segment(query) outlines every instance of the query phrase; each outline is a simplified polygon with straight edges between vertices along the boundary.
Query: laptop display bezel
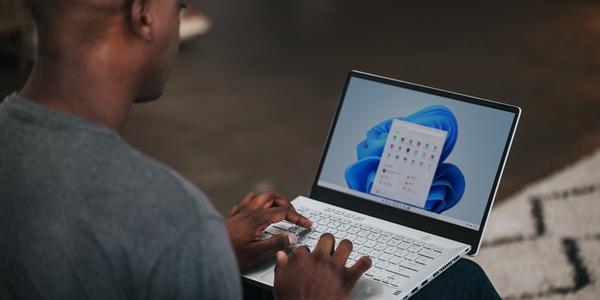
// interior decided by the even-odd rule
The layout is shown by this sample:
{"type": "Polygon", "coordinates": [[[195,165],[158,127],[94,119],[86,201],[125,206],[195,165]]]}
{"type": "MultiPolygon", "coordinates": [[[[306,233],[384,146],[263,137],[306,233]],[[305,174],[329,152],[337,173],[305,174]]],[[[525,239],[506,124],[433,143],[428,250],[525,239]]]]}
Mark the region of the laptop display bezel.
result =
{"type": "Polygon", "coordinates": [[[520,116],[521,111],[519,107],[443,90],[357,71],[350,71],[347,76],[338,106],[335,113],[312,187],[310,195],[312,199],[355,211],[398,224],[471,245],[470,255],[477,254],[488,218],[498,187],[520,116]],[[478,230],[472,229],[422,215],[399,209],[392,208],[386,205],[318,185],[319,179],[342,106],[343,106],[349,84],[352,78],[360,78],[425,93],[505,111],[514,113],[513,121],[507,137],[498,169],[490,193],[480,226],[478,230]]]}

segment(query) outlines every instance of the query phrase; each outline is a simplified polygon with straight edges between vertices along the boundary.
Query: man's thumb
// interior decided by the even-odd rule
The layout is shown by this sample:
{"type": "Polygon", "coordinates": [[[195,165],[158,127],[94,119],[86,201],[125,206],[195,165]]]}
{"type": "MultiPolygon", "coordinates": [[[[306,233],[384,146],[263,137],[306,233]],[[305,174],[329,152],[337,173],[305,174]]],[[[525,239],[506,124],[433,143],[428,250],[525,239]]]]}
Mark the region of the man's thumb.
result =
{"type": "Polygon", "coordinates": [[[294,245],[297,243],[298,237],[295,233],[282,233],[262,241],[255,242],[255,250],[259,256],[264,257],[270,257],[274,255],[277,251],[285,249],[294,245]]]}

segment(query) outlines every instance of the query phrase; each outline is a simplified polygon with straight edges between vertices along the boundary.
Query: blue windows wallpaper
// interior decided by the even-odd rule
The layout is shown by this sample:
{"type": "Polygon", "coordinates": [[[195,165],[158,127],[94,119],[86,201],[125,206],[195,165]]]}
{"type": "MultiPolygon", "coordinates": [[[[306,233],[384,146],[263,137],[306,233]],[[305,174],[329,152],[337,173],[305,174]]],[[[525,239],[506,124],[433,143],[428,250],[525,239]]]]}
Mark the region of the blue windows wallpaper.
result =
{"type": "MultiPolygon", "coordinates": [[[[458,135],[458,125],[454,114],[446,107],[439,105],[432,105],[405,117],[397,117],[397,119],[445,131],[447,135],[441,153],[440,162],[436,168],[434,177],[426,200],[424,210],[440,213],[454,207],[462,198],[465,188],[465,179],[460,169],[456,165],[444,162],[452,151],[456,143],[458,135]]],[[[376,125],[367,131],[365,139],[356,146],[357,161],[348,166],[345,171],[345,179],[348,187],[354,190],[370,194],[381,158],[394,117],[376,125]]]]}

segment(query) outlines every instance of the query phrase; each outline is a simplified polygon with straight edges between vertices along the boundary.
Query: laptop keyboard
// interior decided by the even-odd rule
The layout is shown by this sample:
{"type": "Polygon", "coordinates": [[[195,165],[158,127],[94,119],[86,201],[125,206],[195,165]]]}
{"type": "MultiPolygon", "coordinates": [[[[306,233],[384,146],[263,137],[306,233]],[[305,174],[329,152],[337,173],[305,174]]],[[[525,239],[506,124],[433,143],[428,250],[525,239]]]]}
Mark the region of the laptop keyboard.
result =
{"type": "Polygon", "coordinates": [[[297,246],[305,245],[313,251],[321,235],[326,232],[333,234],[336,240],[336,246],[343,239],[347,239],[353,242],[353,249],[347,262],[346,267],[352,266],[361,256],[370,256],[373,262],[372,266],[364,275],[368,277],[394,287],[398,287],[402,282],[410,278],[447,250],[441,247],[360,223],[365,219],[360,216],[333,208],[326,208],[322,211],[303,207],[295,207],[301,214],[313,221],[313,226],[310,230],[285,221],[271,225],[263,232],[262,239],[266,239],[284,232],[291,232],[299,236],[297,246]]]}

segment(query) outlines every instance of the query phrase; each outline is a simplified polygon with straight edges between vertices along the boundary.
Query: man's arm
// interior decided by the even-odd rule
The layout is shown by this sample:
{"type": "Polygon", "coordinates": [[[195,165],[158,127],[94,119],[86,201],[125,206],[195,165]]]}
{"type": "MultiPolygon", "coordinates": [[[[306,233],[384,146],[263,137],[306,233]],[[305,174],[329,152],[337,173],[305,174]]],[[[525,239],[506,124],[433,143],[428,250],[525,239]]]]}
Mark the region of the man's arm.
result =
{"type": "Polygon", "coordinates": [[[241,284],[237,264],[222,219],[215,217],[210,217],[189,227],[179,240],[165,249],[154,268],[151,275],[148,293],[146,298],[151,299],[241,299],[241,284]]]}

